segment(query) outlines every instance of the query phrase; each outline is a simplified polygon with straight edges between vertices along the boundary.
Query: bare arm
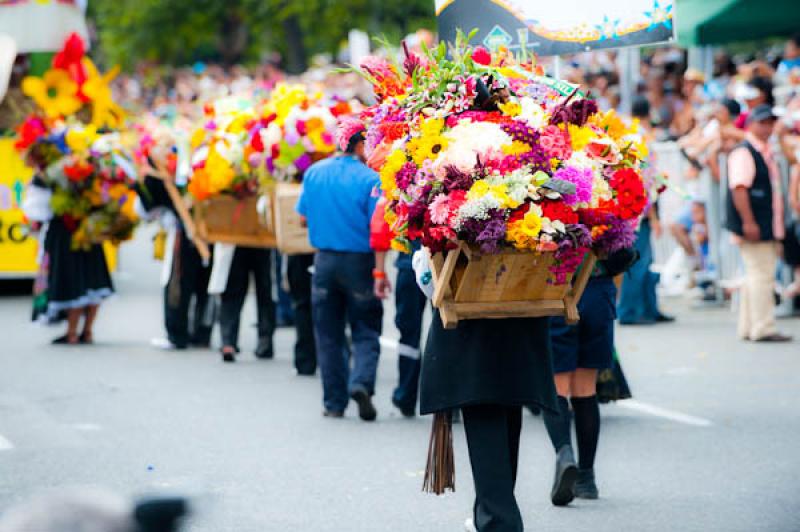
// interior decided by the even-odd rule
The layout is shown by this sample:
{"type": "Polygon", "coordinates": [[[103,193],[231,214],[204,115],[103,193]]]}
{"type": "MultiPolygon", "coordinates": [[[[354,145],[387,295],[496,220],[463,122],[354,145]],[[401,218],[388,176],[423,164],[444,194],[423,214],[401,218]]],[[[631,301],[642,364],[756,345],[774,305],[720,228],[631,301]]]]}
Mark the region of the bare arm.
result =
{"type": "Polygon", "coordinates": [[[733,203],[743,222],[743,235],[746,240],[752,241],[756,241],[760,240],[760,229],[756,223],[751,207],[748,189],[745,187],[738,187],[732,190],[733,203]]]}
{"type": "Polygon", "coordinates": [[[386,251],[375,251],[375,267],[373,272],[374,284],[374,295],[380,299],[386,299],[391,292],[391,284],[385,270],[385,261],[387,253],[386,251]]]}
{"type": "Polygon", "coordinates": [[[796,215],[800,216],[800,164],[795,164],[791,170],[791,178],[789,188],[789,198],[790,204],[796,215]]]}

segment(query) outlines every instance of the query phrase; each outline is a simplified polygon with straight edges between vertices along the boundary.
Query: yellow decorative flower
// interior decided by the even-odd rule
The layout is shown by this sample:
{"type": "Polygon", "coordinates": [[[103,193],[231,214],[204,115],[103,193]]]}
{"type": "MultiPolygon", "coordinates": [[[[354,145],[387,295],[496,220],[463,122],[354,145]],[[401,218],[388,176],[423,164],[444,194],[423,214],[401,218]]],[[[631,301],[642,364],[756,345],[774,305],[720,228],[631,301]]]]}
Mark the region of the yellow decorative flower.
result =
{"type": "Polygon", "coordinates": [[[208,186],[209,192],[213,195],[217,194],[229,188],[235,177],[235,172],[229,161],[228,161],[216,150],[210,150],[208,157],[204,166],[204,169],[208,176],[208,186]]]}
{"type": "Polygon", "coordinates": [[[506,209],[508,208],[512,209],[518,207],[520,203],[515,201],[508,195],[506,185],[500,184],[490,185],[486,180],[477,180],[471,187],[467,194],[467,199],[472,200],[480,198],[490,193],[500,204],[500,208],[506,209]]]}
{"type": "Polygon", "coordinates": [[[395,150],[387,157],[384,165],[381,169],[379,175],[381,182],[381,188],[387,198],[392,199],[397,198],[397,188],[395,178],[397,173],[407,161],[405,152],[401,150],[395,150]]]}
{"type": "Polygon", "coordinates": [[[504,145],[500,148],[505,155],[513,155],[511,156],[519,155],[530,152],[532,147],[528,144],[521,141],[515,140],[509,145],[504,145]]]}
{"type": "Polygon", "coordinates": [[[573,151],[582,151],[597,135],[591,128],[584,126],[577,126],[573,124],[569,124],[568,129],[573,151]]]}
{"type": "Polygon", "coordinates": [[[506,240],[513,243],[516,248],[521,250],[530,249],[536,249],[538,242],[537,238],[541,232],[542,226],[542,218],[533,208],[520,220],[509,224],[506,237],[506,240]]]}
{"type": "Polygon", "coordinates": [[[598,113],[592,117],[591,121],[596,125],[603,129],[612,139],[616,140],[627,134],[628,127],[625,123],[613,109],[612,109],[604,113],[598,113]]]}
{"type": "Polygon", "coordinates": [[[515,117],[519,115],[522,110],[521,105],[517,102],[499,103],[498,107],[503,114],[510,117],[515,117]]]}
{"type": "Polygon", "coordinates": [[[414,161],[418,166],[422,166],[425,161],[435,159],[441,151],[447,147],[448,141],[441,133],[444,127],[444,120],[430,118],[422,121],[420,125],[420,135],[412,138],[407,143],[406,148],[414,161]]]}
{"type": "Polygon", "coordinates": [[[124,110],[114,102],[110,84],[119,72],[119,67],[115,67],[102,76],[92,61],[85,57],[82,62],[87,74],[87,78],[82,87],[83,94],[92,101],[92,124],[98,128],[106,127],[117,129],[121,126],[125,116],[124,110]]]}
{"type": "Polygon", "coordinates": [[[78,85],[72,80],[67,71],[60,69],[51,69],[46,72],[42,78],[31,76],[24,78],[22,85],[22,89],[25,94],[34,100],[50,119],[73,114],[80,110],[82,104],[78,96],[78,85]]]}
{"type": "Polygon", "coordinates": [[[72,151],[78,153],[87,151],[89,148],[98,138],[97,132],[97,128],[92,125],[90,125],[83,129],[76,129],[72,128],[68,130],[65,139],[68,146],[72,151]]]}

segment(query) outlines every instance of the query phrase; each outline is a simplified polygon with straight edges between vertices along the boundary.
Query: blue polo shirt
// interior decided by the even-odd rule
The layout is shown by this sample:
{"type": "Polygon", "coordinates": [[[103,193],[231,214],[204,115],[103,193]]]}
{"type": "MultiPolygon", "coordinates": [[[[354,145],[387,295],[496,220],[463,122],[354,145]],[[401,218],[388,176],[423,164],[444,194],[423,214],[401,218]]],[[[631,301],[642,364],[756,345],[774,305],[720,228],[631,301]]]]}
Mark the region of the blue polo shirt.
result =
{"type": "Polygon", "coordinates": [[[369,238],[370,234],[370,221],[379,197],[378,189],[380,181],[378,174],[372,170],[354,156],[345,155],[326,159],[312,165],[304,174],[302,193],[295,210],[307,219],[310,242],[318,250],[371,253],[369,238]]]}

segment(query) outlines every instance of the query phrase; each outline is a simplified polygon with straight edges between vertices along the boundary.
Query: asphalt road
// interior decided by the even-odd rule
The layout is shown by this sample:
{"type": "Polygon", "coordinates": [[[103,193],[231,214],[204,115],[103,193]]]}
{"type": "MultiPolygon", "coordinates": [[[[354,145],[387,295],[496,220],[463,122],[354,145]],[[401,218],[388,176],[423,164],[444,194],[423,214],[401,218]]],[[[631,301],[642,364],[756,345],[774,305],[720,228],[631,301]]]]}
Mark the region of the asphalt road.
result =
{"type": "MultiPolygon", "coordinates": [[[[292,330],[281,329],[276,335],[277,359],[259,362],[246,353],[236,365],[223,365],[215,353],[206,351],[162,352],[149,348],[150,338],[161,334],[161,304],[157,265],[149,260],[146,233],[122,250],[122,271],[115,276],[119,294],[102,308],[96,335],[99,343],[91,348],[50,347],[49,340],[61,332],[28,324],[29,297],[0,296],[0,511],[47,488],[81,485],[101,486],[125,495],[176,493],[195,496],[196,513],[186,529],[196,532],[329,531],[460,531],[471,510],[473,490],[462,430],[456,427],[457,492],[440,498],[420,493],[430,419],[404,420],[389,404],[396,375],[396,357],[390,342],[396,335],[389,311],[377,391],[378,421],[370,425],[359,421],[352,407],[344,420],[323,419],[319,379],[295,376],[291,362],[292,330]]],[[[675,325],[619,329],[618,348],[636,400],[605,407],[596,471],[602,499],[554,509],[548,500],[553,454],[540,419],[526,415],[523,431],[518,496],[528,530],[621,531],[800,531],[800,343],[770,347],[736,341],[733,314],[726,310],[691,311],[683,302],[671,300],[663,305],[680,318],[675,325]]],[[[255,346],[255,330],[242,330],[244,352],[255,346]]],[[[800,320],[782,322],[782,328],[800,338],[800,320]]],[[[255,319],[249,302],[243,324],[255,319]]]]}

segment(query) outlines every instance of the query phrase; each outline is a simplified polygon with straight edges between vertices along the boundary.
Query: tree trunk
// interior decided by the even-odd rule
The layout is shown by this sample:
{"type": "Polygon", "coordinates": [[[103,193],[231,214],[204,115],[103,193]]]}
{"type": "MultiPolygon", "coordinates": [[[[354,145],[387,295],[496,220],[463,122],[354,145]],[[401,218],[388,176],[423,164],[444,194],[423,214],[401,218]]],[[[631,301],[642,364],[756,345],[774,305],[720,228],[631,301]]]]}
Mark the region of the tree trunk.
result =
{"type": "Polygon", "coordinates": [[[304,42],[304,34],[298,17],[295,13],[285,19],[282,24],[285,34],[287,47],[286,62],[286,71],[292,74],[299,74],[307,70],[307,54],[304,42]]]}

